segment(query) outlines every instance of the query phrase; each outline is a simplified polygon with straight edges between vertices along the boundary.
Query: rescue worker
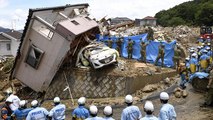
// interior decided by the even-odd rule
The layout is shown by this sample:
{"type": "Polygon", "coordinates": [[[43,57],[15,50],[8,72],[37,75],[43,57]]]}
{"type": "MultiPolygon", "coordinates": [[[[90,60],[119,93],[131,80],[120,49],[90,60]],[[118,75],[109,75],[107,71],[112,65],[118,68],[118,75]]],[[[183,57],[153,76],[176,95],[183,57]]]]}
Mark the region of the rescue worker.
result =
{"type": "Polygon", "coordinates": [[[56,106],[52,108],[49,113],[49,117],[53,119],[51,120],[65,120],[65,116],[66,106],[63,104],[61,104],[60,99],[59,97],[55,97],[53,101],[54,101],[54,106],[56,106]]]}
{"type": "Polygon", "coordinates": [[[127,106],[122,112],[121,116],[121,120],[138,120],[143,117],[142,116],[141,112],[138,107],[133,105],[133,97],[131,95],[127,95],[125,98],[125,102],[127,105],[127,106]]]}
{"type": "Polygon", "coordinates": [[[14,103],[13,102],[12,99],[8,98],[7,98],[4,105],[2,106],[1,111],[1,118],[4,120],[13,120],[11,117],[12,111],[10,107],[9,108],[10,104],[14,103]]]}
{"type": "Polygon", "coordinates": [[[154,32],[152,28],[150,27],[148,27],[148,34],[147,39],[150,40],[154,40],[153,36],[154,32]]]}
{"type": "Polygon", "coordinates": [[[85,107],[86,98],[84,97],[80,97],[78,100],[78,108],[74,109],[73,113],[72,111],[72,116],[73,120],[80,120],[83,119],[81,120],[88,118],[90,114],[89,113],[89,112],[85,107]]]}
{"type": "Polygon", "coordinates": [[[155,61],[155,64],[156,66],[159,60],[160,58],[161,60],[161,65],[163,68],[164,64],[164,57],[165,53],[164,48],[165,47],[162,43],[159,47],[158,55],[155,61]]]}
{"type": "Polygon", "coordinates": [[[209,52],[207,54],[210,58],[210,62],[209,60],[210,64],[212,64],[213,57],[212,59],[213,56],[212,51],[210,47],[208,47],[205,49],[209,52]]]}
{"type": "Polygon", "coordinates": [[[128,52],[128,59],[131,59],[132,58],[133,48],[134,43],[129,37],[128,42],[127,50],[128,52]]]}
{"type": "Polygon", "coordinates": [[[199,51],[201,50],[201,46],[198,46],[197,49],[198,61],[202,53],[199,51]]]}
{"type": "Polygon", "coordinates": [[[158,118],[157,117],[153,115],[154,110],[154,106],[151,101],[146,101],[145,105],[144,106],[144,110],[146,113],[145,117],[144,117],[141,119],[139,120],[158,120],[158,118]]]}
{"type": "Polygon", "coordinates": [[[37,100],[33,100],[31,103],[31,105],[33,109],[33,110],[30,111],[27,116],[26,120],[46,120],[48,118],[48,114],[49,114],[47,110],[45,108],[41,107],[38,106],[38,101],[37,100]]]}
{"type": "Polygon", "coordinates": [[[111,106],[105,106],[103,113],[104,113],[105,117],[102,119],[107,120],[115,120],[113,117],[112,119],[113,111],[111,106]]]}
{"type": "Polygon", "coordinates": [[[207,43],[211,43],[211,38],[208,36],[207,35],[206,41],[207,43]]]}
{"type": "Polygon", "coordinates": [[[107,43],[108,47],[112,48],[113,42],[113,41],[109,36],[109,40],[108,38],[107,43]]]}
{"type": "Polygon", "coordinates": [[[178,69],[180,63],[181,53],[180,46],[179,48],[178,44],[174,52],[173,63],[174,61],[174,69],[178,69]]]}
{"type": "Polygon", "coordinates": [[[198,61],[196,57],[198,55],[195,53],[193,53],[191,59],[189,60],[190,68],[190,72],[191,74],[195,73],[198,69],[198,61]]]}
{"type": "Polygon", "coordinates": [[[122,54],[122,50],[123,38],[118,38],[116,41],[116,45],[117,45],[116,49],[119,53],[120,56],[122,54]]]}
{"type": "Polygon", "coordinates": [[[103,118],[97,116],[98,112],[98,110],[96,106],[92,105],[91,105],[89,109],[90,115],[90,117],[85,119],[86,120],[103,120],[103,118]]]}
{"type": "Polygon", "coordinates": [[[190,58],[191,60],[192,55],[195,51],[192,49],[189,50],[190,55],[189,53],[190,58]]]}
{"type": "Polygon", "coordinates": [[[203,51],[203,56],[202,54],[199,60],[200,67],[200,71],[204,72],[208,72],[208,69],[207,69],[209,66],[210,57],[207,55],[208,51],[206,50],[203,51]]]}
{"type": "Polygon", "coordinates": [[[13,112],[11,116],[14,118],[16,119],[14,120],[22,120],[26,119],[26,118],[28,114],[32,109],[33,108],[27,108],[27,101],[26,100],[22,100],[19,102],[19,106],[21,106],[16,110],[13,112]]]}
{"type": "Polygon", "coordinates": [[[188,72],[190,70],[190,66],[189,62],[190,58],[188,57],[186,58],[185,59],[185,66],[187,69],[188,72]]]}
{"type": "Polygon", "coordinates": [[[161,92],[160,95],[160,100],[162,104],[162,106],[161,106],[158,118],[160,120],[176,120],[176,113],[174,108],[173,105],[172,105],[168,103],[169,97],[168,93],[164,92],[161,92]]]}
{"type": "Polygon", "coordinates": [[[179,74],[181,79],[180,84],[179,86],[183,89],[187,88],[186,87],[185,83],[186,84],[188,80],[188,71],[185,65],[183,64],[181,64],[179,70],[179,74]]]}
{"type": "Polygon", "coordinates": [[[208,106],[212,106],[213,104],[213,70],[212,67],[209,75],[209,79],[207,87],[207,91],[208,89],[207,93],[204,104],[201,106],[205,106],[203,107],[208,106]]]}
{"type": "Polygon", "coordinates": [[[14,91],[14,93],[11,91],[7,91],[9,96],[8,99],[12,99],[13,103],[11,104],[10,105],[11,110],[14,111],[19,108],[19,104],[20,100],[19,98],[15,93],[14,91]]]}
{"type": "Polygon", "coordinates": [[[201,36],[202,37],[198,38],[198,45],[202,45],[202,44],[204,41],[203,37],[201,36]]]}
{"type": "Polygon", "coordinates": [[[141,48],[141,61],[146,63],[146,46],[149,44],[146,44],[143,40],[140,44],[141,48]]]}

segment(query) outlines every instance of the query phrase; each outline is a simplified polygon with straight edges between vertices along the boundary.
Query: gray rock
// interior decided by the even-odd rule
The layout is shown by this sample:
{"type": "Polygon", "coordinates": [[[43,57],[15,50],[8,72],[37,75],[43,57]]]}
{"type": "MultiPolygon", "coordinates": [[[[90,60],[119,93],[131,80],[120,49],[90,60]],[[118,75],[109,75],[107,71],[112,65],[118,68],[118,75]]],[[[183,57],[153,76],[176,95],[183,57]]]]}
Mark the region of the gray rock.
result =
{"type": "Polygon", "coordinates": [[[156,88],[159,86],[155,85],[148,85],[144,87],[142,91],[145,92],[152,92],[158,89],[156,88]]]}

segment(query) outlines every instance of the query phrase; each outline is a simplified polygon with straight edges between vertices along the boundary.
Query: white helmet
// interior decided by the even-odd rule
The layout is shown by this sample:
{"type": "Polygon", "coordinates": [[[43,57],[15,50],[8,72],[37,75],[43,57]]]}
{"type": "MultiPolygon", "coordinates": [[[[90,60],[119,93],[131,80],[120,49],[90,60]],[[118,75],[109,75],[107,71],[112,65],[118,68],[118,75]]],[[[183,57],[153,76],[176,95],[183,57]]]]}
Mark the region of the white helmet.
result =
{"type": "Polygon", "coordinates": [[[195,51],[192,49],[191,48],[189,52],[192,53],[195,51]]]}
{"type": "Polygon", "coordinates": [[[210,50],[212,48],[208,47],[207,46],[206,50],[210,50]]]}
{"type": "Polygon", "coordinates": [[[196,57],[197,55],[198,54],[194,53],[193,52],[192,57],[196,57]]]}
{"type": "Polygon", "coordinates": [[[212,45],[210,44],[212,43],[207,43],[208,46],[212,45]]]}
{"type": "Polygon", "coordinates": [[[186,57],[185,60],[188,61],[191,59],[188,57],[186,57]]]}
{"type": "Polygon", "coordinates": [[[59,97],[55,97],[53,101],[55,102],[53,103],[59,103],[60,102],[60,98],[59,97]]]}
{"type": "Polygon", "coordinates": [[[160,97],[161,100],[168,100],[169,98],[169,97],[168,93],[164,92],[161,92],[160,97]]]}
{"type": "Polygon", "coordinates": [[[128,103],[132,103],[133,101],[133,97],[131,95],[127,95],[125,98],[125,102],[128,103]]]}
{"type": "Polygon", "coordinates": [[[195,48],[193,47],[190,48],[191,50],[195,50],[195,48]]]}
{"type": "Polygon", "coordinates": [[[144,109],[148,111],[154,111],[154,106],[151,101],[146,101],[145,106],[144,104],[144,109]]]}
{"type": "Polygon", "coordinates": [[[201,49],[201,46],[196,47],[199,49],[201,49]]]}
{"type": "Polygon", "coordinates": [[[8,102],[12,103],[13,101],[10,97],[6,99],[6,102],[8,102]]]}
{"type": "Polygon", "coordinates": [[[203,53],[207,53],[209,52],[205,49],[204,48],[203,53]]]}
{"type": "Polygon", "coordinates": [[[98,110],[96,106],[95,105],[91,105],[89,109],[90,113],[93,114],[97,114],[98,112],[98,110]]]}
{"type": "Polygon", "coordinates": [[[104,109],[104,114],[110,116],[108,115],[112,115],[112,111],[113,113],[112,108],[111,106],[106,106],[104,109]]]}
{"type": "Polygon", "coordinates": [[[21,107],[25,106],[26,102],[26,100],[21,100],[19,103],[20,107],[21,107]]]}
{"type": "Polygon", "coordinates": [[[80,105],[85,104],[86,100],[86,98],[84,97],[80,97],[78,100],[78,104],[80,105]]]}
{"type": "Polygon", "coordinates": [[[31,103],[31,107],[32,105],[33,107],[38,105],[38,101],[37,100],[33,100],[31,103]]]}
{"type": "Polygon", "coordinates": [[[208,35],[207,38],[210,38],[208,35]]]}

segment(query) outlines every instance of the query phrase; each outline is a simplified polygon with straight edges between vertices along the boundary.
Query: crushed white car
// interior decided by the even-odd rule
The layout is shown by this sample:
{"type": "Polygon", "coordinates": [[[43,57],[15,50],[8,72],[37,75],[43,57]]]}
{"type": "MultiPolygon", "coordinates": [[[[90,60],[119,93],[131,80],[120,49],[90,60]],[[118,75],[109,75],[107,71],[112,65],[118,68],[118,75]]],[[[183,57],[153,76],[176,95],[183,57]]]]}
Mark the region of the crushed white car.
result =
{"type": "Polygon", "coordinates": [[[94,68],[95,69],[97,69],[110,64],[118,62],[117,61],[117,57],[118,59],[119,54],[117,50],[110,48],[102,43],[97,42],[93,42],[81,49],[79,53],[78,52],[78,57],[76,62],[76,66],[78,67],[82,67],[82,66],[86,67],[90,66],[94,68]]]}

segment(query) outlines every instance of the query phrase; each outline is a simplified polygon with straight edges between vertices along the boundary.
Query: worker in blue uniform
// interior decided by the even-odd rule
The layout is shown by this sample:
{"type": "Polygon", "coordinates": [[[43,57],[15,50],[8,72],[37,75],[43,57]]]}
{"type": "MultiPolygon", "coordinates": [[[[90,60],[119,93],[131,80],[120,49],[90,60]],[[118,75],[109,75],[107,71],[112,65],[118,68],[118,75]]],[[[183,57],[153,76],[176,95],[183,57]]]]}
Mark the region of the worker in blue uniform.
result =
{"type": "Polygon", "coordinates": [[[31,105],[33,108],[34,109],[30,111],[27,116],[26,120],[47,120],[49,112],[44,108],[43,107],[39,107],[38,105],[38,101],[37,100],[33,100],[31,103],[31,105]]]}
{"type": "Polygon", "coordinates": [[[208,70],[210,58],[207,54],[209,52],[207,50],[203,50],[203,54],[201,56],[199,60],[200,70],[202,72],[208,72],[208,70]]]}
{"type": "Polygon", "coordinates": [[[102,119],[107,120],[115,120],[113,117],[112,119],[113,111],[111,106],[106,106],[104,109],[103,114],[104,112],[105,117],[102,119]]]}
{"type": "Polygon", "coordinates": [[[160,96],[160,100],[162,104],[162,106],[161,106],[158,118],[160,120],[176,120],[176,118],[177,116],[174,108],[173,105],[172,105],[168,103],[169,97],[168,93],[164,92],[161,92],[160,96]]]}
{"type": "Polygon", "coordinates": [[[78,107],[74,109],[73,113],[72,111],[72,116],[73,120],[80,119],[84,119],[88,118],[90,114],[89,113],[89,112],[85,107],[86,98],[84,97],[80,97],[78,100],[78,107]]]}
{"type": "Polygon", "coordinates": [[[191,59],[189,60],[190,68],[190,72],[191,74],[195,73],[198,69],[198,61],[196,57],[197,57],[197,54],[195,53],[193,53],[191,59]]]}
{"type": "Polygon", "coordinates": [[[125,102],[127,105],[127,106],[122,112],[121,116],[121,120],[137,120],[141,118],[142,118],[142,116],[141,112],[137,106],[132,105],[133,103],[133,97],[131,95],[127,95],[125,98],[125,102]]]}
{"type": "Polygon", "coordinates": [[[26,118],[28,114],[32,109],[33,108],[27,108],[27,101],[25,100],[21,100],[19,103],[19,108],[14,111],[11,116],[16,120],[22,120],[26,119],[26,118]]]}
{"type": "Polygon", "coordinates": [[[49,115],[50,118],[52,118],[52,120],[65,120],[65,116],[66,106],[63,104],[61,104],[60,99],[59,97],[55,97],[53,101],[54,101],[54,107],[50,110],[49,115]]]}
{"type": "Polygon", "coordinates": [[[102,117],[98,117],[97,114],[98,114],[98,110],[96,106],[92,105],[91,105],[89,109],[90,115],[90,117],[84,120],[103,120],[103,118],[102,117]]]}

